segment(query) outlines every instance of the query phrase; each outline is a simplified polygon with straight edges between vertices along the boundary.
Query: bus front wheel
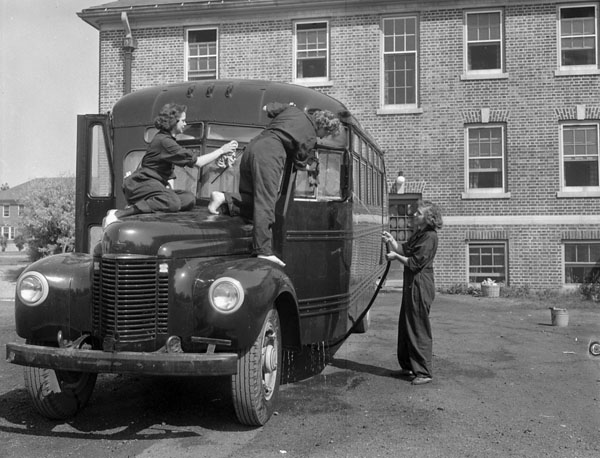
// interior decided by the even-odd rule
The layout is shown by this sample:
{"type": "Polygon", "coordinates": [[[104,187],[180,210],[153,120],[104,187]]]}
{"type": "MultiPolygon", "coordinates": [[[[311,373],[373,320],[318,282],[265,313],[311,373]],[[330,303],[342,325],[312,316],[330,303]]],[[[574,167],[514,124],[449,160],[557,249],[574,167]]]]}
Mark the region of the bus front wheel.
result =
{"type": "Polygon", "coordinates": [[[273,413],[278,396],[280,382],[282,359],[282,343],[279,316],[276,309],[271,309],[265,319],[260,333],[252,346],[239,353],[237,368],[237,374],[232,376],[232,397],[235,410],[238,419],[242,424],[254,426],[262,426],[267,422],[273,413]]]}

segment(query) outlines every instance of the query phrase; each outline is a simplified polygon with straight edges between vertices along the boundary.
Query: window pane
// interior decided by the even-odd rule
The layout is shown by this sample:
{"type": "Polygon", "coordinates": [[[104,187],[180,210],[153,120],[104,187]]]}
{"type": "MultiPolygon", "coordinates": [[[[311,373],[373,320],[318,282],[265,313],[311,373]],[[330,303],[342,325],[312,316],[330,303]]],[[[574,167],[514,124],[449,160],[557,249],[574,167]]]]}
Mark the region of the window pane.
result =
{"type": "Polygon", "coordinates": [[[307,24],[296,24],[296,52],[297,56],[296,73],[296,78],[320,78],[327,77],[327,58],[328,54],[327,33],[327,23],[311,23],[307,24]]]}
{"type": "Polygon", "coordinates": [[[468,66],[469,70],[482,70],[501,69],[501,54],[500,43],[494,44],[470,44],[468,50],[468,66]]]}
{"type": "Polygon", "coordinates": [[[598,141],[598,127],[594,125],[592,126],[563,126],[563,149],[564,171],[564,186],[571,187],[599,186],[598,141]]]}
{"type": "Polygon", "coordinates": [[[383,20],[384,64],[384,105],[403,105],[416,103],[417,55],[416,57],[417,39],[416,33],[417,29],[416,18],[412,17],[404,17],[400,18],[391,18],[383,20]]]}
{"type": "Polygon", "coordinates": [[[192,30],[188,31],[188,80],[192,81],[197,80],[217,78],[217,29],[210,29],[208,30],[192,30]]]}
{"type": "Polygon", "coordinates": [[[498,282],[506,282],[506,249],[504,244],[488,244],[484,245],[474,244],[469,246],[469,282],[475,283],[479,283],[485,279],[490,278],[498,282]]]}
{"type": "Polygon", "coordinates": [[[560,12],[561,46],[561,65],[565,66],[590,65],[596,65],[596,8],[590,7],[561,8],[560,12]]]}
{"type": "Polygon", "coordinates": [[[472,128],[468,129],[468,135],[469,139],[468,150],[469,181],[468,185],[469,189],[499,188],[503,188],[503,152],[502,127],[492,127],[490,128],[472,128]]]}
{"type": "Polygon", "coordinates": [[[596,281],[600,272],[600,242],[582,242],[580,243],[566,243],[564,247],[565,251],[565,283],[581,283],[585,282],[596,281]]]}
{"type": "Polygon", "coordinates": [[[416,63],[414,55],[404,55],[393,54],[386,55],[384,61],[385,85],[387,89],[384,103],[393,105],[398,104],[411,104],[416,102],[416,63]]]}
{"type": "Polygon", "coordinates": [[[490,12],[486,13],[467,13],[467,70],[500,70],[502,67],[501,61],[502,57],[502,37],[501,16],[500,12],[490,12]]]}
{"type": "Polygon", "coordinates": [[[107,146],[105,142],[104,129],[102,125],[93,125],[91,135],[91,149],[89,177],[89,187],[88,192],[91,197],[107,197],[112,195],[112,176],[111,172],[107,146]]]}

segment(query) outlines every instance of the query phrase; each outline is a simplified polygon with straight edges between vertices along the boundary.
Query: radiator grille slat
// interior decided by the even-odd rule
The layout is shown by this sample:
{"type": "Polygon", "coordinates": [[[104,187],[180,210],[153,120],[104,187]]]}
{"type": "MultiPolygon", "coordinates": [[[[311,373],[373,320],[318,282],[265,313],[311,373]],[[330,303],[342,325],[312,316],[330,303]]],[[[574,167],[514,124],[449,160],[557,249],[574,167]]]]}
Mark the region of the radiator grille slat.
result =
{"type": "Polygon", "coordinates": [[[158,334],[166,334],[168,327],[168,275],[159,273],[157,259],[148,257],[138,258],[114,258],[105,256],[96,260],[93,283],[93,300],[94,304],[93,323],[95,334],[102,338],[109,336],[117,337],[120,342],[143,342],[156,339],[158,334]]]}

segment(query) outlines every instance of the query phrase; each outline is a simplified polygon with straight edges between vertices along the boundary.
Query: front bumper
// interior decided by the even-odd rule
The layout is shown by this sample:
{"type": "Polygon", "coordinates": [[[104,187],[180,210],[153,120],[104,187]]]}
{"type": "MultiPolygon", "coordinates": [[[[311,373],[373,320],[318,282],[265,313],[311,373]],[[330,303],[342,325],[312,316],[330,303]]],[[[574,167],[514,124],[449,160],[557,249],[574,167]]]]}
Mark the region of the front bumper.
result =
{"type": "Polygon", "coordinates": [[[97,350],[88,350],[69,348],[60,348],[14,343],[7,343],[6,348],[6,358],[9,363],[26,366],[31,366],[63,371],[70,371],[100,373],[122,373],[152,375],[192,376],[213,376],[232,375],[237,373],[237,353],[171,353],[127,352],[108,352],[97,350]]]}

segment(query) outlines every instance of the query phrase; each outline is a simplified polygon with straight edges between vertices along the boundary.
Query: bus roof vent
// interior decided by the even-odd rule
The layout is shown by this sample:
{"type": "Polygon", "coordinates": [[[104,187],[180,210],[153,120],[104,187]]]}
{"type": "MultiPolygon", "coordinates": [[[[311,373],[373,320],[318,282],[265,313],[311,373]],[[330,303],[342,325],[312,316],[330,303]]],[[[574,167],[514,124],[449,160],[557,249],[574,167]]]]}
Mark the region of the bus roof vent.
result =
{"type": "Polygon", "coordinates": [[[206,94],[205,94],[207,98],[208,98],[212,97],[214,90],[214,84],[210,84],[207,88],[206,90],[206,94]]]}

